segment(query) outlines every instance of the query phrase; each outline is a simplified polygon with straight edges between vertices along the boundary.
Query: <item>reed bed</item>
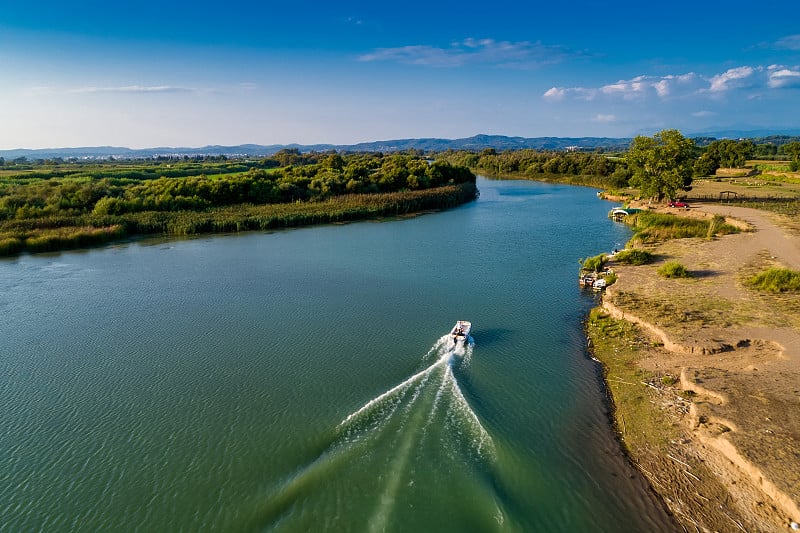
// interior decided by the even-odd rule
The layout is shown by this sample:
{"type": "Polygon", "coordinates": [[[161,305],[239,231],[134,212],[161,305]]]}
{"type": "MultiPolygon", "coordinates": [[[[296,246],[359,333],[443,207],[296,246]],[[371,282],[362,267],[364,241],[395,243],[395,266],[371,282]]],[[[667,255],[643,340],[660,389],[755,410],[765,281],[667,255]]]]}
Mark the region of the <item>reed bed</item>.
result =
{"type": "Polygon", "coordinates": [[[697,237],[704,238],[713,238],[714,236],[735,233],[739,231],[736,227],[726,223],[722,217],[715,217],[709,220],[681,217],[671,214],[654,213],[644,211],[625,217],[625,221],[630,225],[634,232],[632,239],[628,242],[627,247],[632,248],[638,245],[660,242],[672,239],[697,237]]]}
{"type": "Polygon", "coordinates": [[[399,216],[433,210],[450,208],[475,199],[478,193],[475,183],[462,183],[429,189],[388,193],[343,195],[324,200],[262,205],[242,204],[196,211],[150,211],[113,215],[88,213],[74,216],[60,215],[18,220],[8,220],[0,223],[0,256],[8,256],[26,252],[43,252],[97,245],[135,235],[156,234],[182,236],[204,233],[252,231],[351,221],[391,216],[399,216]]]}

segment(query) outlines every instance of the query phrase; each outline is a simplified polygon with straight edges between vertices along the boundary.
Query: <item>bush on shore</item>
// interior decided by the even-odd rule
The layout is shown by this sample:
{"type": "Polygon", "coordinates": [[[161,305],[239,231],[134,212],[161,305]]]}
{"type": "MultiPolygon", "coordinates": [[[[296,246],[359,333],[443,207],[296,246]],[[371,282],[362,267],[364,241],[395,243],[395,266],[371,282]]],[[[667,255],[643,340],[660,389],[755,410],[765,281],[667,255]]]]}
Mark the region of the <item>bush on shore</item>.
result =
{"type": "Polygon", "coordinates": [[[653,254],[645,250],[639,249],[627,249],[620,252],[615,255],[615,260],[622,263],[633,265],[643,265],[652,262],[653,258],[653,254]]]}
{"type": "Polygon", "coordinates": [[[690,272],[681,264],[675,261],[670,261],[662,265],[658,270],[658,274],[667,278],[690,278],[691,276],[690,272]]]}
{"type": "Polygon", "coordinates": [[[603,253],[593,257],[588,257],[579,261],[583,269],[588,271],[599,272],[608,261],[607,255],[603,253]]]}
{"type": "Polygon", "coordinates": [[[753,288],[763,291],[776,293],[789,292],[800,292],[800,272],[782,268],[772,268],[755,275],[747,280],[747,285],[753,288]]]}

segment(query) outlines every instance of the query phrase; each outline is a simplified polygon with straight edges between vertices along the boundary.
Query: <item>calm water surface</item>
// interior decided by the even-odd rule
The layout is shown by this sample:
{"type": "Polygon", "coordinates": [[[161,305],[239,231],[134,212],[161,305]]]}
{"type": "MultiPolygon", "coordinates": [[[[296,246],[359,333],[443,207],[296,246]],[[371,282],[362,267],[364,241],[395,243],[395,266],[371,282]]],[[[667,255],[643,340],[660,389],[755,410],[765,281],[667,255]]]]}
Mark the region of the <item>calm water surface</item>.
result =
{"type": "Polygon", "coordinates": [[[641,480],[626,463],[610,429],[597,366],[586,354],[580,321],[594,301],[576,288],[577,258],[613,248],[627,240],[627,230],[605,218],[610,205],[597,199],[593,190],[567,186],[479,179],[480,200],[453,210],[411,219],[162,242],[139,242],[83,252],[30,256],[0,262],[0,395],[0,531],[671,531],[672,523],[641,480]],[[455,351],[444,336],[458,318],[473,321],[473,343],[455,351]]]}

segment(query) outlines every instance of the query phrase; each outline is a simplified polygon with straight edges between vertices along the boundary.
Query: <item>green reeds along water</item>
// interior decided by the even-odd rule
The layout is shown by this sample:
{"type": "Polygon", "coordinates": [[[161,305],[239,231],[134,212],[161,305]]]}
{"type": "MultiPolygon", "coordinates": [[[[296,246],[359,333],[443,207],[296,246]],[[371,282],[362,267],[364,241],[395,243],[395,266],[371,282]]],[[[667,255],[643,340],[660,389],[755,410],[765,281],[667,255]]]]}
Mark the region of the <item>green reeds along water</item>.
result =
{"type": "Polygon", "coordinates": [[[596,302],[577,288],[577,259],[622,246],[630,230],[605,218],[609,207],[589,189],[518,181],[479,180],[480,199],[452,210],[410,219],[174,240],[145,241],[57,254],[26,255],[0,261],[0,371],[3,408],[0,412],[0,531],[672,531],[673,525],[640,476],[628,465],[611,430],[598,367],[586,354],[581,320],[596,302]],[[453,347],[447,334],[459,318],[473,322],[472,342],[453,347]]]}
{"type": "Polygon", "coordinates": [[[322,201],[254,205],[240,204],[210,209],[163,211],[154,210],[112,215],[107,213],[74,215],[64,214],[19,220],[8,220],[0,224],[0,257],[14,255],[24,251],[35,252],[55,251],[94,245],[121,239],[127,235],[160,234],[184,236],[206,233],[263,230],[367,219],[386,216],[396,216],[428,210],[450,208],[475,199],[477,192],[475,185],[470,182],[430,189],[379,194],[354,194],[338,196],[322,201]]]}

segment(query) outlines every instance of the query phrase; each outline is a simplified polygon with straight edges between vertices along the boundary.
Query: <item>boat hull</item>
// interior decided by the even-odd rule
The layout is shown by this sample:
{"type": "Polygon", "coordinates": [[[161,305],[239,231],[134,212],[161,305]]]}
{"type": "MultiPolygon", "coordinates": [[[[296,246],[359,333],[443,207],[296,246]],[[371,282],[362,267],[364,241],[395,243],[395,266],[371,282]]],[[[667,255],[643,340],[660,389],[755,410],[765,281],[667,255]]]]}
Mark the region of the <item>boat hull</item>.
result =
{"type": "Polygon", "coordinates": [[[456,323],[450,334],[453,340],[453,343],[456,344],[465,342],[469,337],[471,330],[472,324],[468,321],[463,321],[461,320],[456,322],[456,323]]]}

